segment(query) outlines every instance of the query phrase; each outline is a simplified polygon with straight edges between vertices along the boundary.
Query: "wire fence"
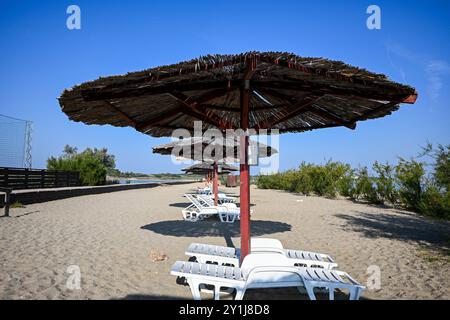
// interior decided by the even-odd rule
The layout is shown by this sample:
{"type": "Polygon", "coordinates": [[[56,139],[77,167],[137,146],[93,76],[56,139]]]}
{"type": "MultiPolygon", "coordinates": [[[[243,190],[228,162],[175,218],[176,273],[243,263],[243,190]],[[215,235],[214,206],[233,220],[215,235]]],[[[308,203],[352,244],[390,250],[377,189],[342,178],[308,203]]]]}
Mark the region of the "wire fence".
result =
{"type": "Polygon", "coordinates": [[[0,114],[0,167],[16,167],[31,168],[32,163],[31,154],[31,136],[32,122],[25,120],[15,118],[0,114]]]}

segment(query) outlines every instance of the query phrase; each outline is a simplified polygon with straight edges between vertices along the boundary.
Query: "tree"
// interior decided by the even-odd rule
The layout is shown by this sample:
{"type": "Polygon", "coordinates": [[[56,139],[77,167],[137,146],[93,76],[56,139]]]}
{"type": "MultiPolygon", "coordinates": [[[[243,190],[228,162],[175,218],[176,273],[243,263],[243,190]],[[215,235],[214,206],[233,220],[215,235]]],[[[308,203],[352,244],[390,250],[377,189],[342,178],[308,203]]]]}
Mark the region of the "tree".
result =
{"type": "Polygon", "coordinates": [[[101,185],[106,183],[106,176],[108,169],[113,170],[115,166],[115,157],[107,153],[107,149],[92,149],[88,148],[79,154],[77,148],[66,145],[61,156],[57,158],[55,157],[50,157],[47,161],[47,168],[51,170],[78,171],[80,174],[80,180],[82,185],[101,185]]]}

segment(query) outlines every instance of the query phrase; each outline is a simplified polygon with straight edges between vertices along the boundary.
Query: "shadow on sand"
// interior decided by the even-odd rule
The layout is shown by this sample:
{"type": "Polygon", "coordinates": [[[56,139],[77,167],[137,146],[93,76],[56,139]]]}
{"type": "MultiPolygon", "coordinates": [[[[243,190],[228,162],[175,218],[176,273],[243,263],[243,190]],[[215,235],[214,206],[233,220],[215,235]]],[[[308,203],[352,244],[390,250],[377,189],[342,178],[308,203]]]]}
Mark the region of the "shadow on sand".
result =
{"type": "MultiPolygon", "coordinates": [[[[290,287],[286,288],[260,289],[250,289],[245,292],[244,300],[309,300],[309,299],[306,293],[301,293],[295,288],[290,287]]],[[[192,300],[188,298],[171,296],[162,295],[164,296],[140,294],[132,294],[119,298],[113,300],[180,300],[192,300]]],[[[337,290],[335,293],[335,300],[349,300],[349,294],[337,290]]],[[[328,294],[317,292],[315,293],[317,300],[328,300],[328,294]]],[[[205,295],[203,299],[211,300],[213,296],[205,295]]],[[[224,296],[223,299],[228,300],[232,299],[232,296],[224,296]]],[[[360,300],[367,300],[367,298],[361,297],[360,300]]],[[[189,289],[187,286],[186,289],[189,293],[189,289]]]]}
{"type": "Polygon", "coordinates": [[[182,209],[186,208],[190,205],[192,204],[188,202],[181,202],[179,203],[172,203],[168,205],[171,207],[182,208],[182,209]]]}
{"type": "MultiPolygon", "coordinates": [[[[186,208],[190,205],[192,204],[189,202],[180,202],[178,203],[173,203],[169,204],[169,206],[178,208],[182,208],[182,209],[186,208]]],[[[253,207],[256,205],[252,203],[251,202],[250,206],[253,207]]]]}
{"type": "Polygon", "coordinates": [[[346,221],[343,229],[363,233],[365,237],[374,238],[384,238],[418,242],[423,245],[439,247],[448,246],[450,234],[450,224],[444,221],[435,221],[418,216],[410,213],[397,212],[401,214],[375,213],[368,213],[360,211],[356,211],[357,215],[337,214],[335,216],[346,221]]]}
{"type": "MultiPolygon", "coordinates": [[[[171,236],[194,237],[224,237],[227,244],[227,246],[234,247],[231,237],[238,237],[240,234],[240,226],[239,222],[231,224],[225,223],[211,219],[197,222],[179,221],[163,221],[150,224],[141,227],[141,229],[148,230],[159,234],[171,236]]],[[[290,231],[292,227],[290,224],[274,221],[255,220],[251,222],[252,236],[261,236],[276,233],[290,231]]]]}

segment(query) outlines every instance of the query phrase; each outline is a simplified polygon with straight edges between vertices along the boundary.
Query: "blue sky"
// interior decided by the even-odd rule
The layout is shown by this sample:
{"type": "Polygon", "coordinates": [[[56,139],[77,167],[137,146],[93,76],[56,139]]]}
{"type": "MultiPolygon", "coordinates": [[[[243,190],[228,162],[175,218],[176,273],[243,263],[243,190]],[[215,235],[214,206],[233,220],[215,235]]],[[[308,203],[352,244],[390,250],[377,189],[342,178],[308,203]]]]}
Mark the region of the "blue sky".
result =
{"type": "Polygon", "coordinates": [[[151,154],[151,147],[166,142],[167,138],[152,138],[141,134],[130,128],[116,128],[109,126],[88,126],[70,121],[61,111],[56,99],[65,88],[103,76],[120,74],[189,59],[208,53],[238,53],[252,50],[265,51],[287,51],[303,56],[314,56],[340,60],[372,71],[386,74],[393,80],[416,86],[420,98],[415,105],[405,105],[391,116],[376,120],[360,123],[355,131],[344,128],[327,129],[306,133],[281,135],[280,140],[280,166],[282,170],[295,167],[302,161],[321,162],[330,158],[358,165],[368,165],[375,161],[395,161],[398,156],[414,156],[427,141],[435,143],[449,143],[450,57],[450,1],[253,1],[111,1],[1,1],[0,6],[0,113],[34,121],[33,150],[33,167],[45,167],[46,159],[51,155],[58,155],[66,143],[82,149],[89,147],[107,147],[116,157],[118,169],[145,172],[179,172],[180,166],[174,166],[167,157],[151,154]],[[366,26],[366,9],[371,3],[381,7],[382,30],[368,30],[366,26]],[[67,30],[66,25],[66,9],[71,3],[81,7],[81,30],[67,30]]]}

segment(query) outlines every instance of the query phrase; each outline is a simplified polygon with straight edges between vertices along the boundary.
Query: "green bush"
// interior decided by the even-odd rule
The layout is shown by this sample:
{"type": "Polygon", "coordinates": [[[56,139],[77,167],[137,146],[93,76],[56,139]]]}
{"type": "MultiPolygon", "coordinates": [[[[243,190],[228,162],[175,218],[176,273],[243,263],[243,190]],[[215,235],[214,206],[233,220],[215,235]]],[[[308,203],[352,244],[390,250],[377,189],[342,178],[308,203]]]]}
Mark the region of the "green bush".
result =
{"type": "Polygon", "coordinates": [[[419,212],[425,215],[432,216],[444,219],[450,219],[450,192],[448,191],[444,193],[444,194],[440,192],[438,187],[434,186],[428,186],[423,192],[418,206],[419,212]]]}
{"type": "Polygon", "coordinates": [[[436,185],[441,189],[448,191],[450,191],[450,145],[445,146],[441,145],[438,145],[437,150],[433,151],[431,144],[430,149],[433,153],[433,158],[435,159],[434,172],[434,177],[436,185]]]}
{"type": "Polygon", "coordinates": [[[271,175],[262,175],[257,178],[257,187],[264,189],[277,189],[301,193],[305,195],[315,194],[320,196],[324,196],[334,198],[345,185],[351,170],[350,166],[336,162],[329,161],[324,165],[318,165],[302,162],[297,170],[289,170],[285,172],[271,175]]]}
{"type": "Polygon", "coordinates": [[[66,146],[63,155],[57,158],[51,156],[47,161],[47,169],[51,170],[78,171],[80,174],[80,180],[81,184],[86,186],[101,185],[105,184],[106,180],[107,168],[104,161],[104,158],[99,156],[98,153],[93,152],[93,150],[89,149],[81,153],[77,153],[76,148],[66,146]]]}
{"type": "Polygon", "coordinates": [[[356,200],[363,199],[370,203],[374,203],[378,205],[379,201],[376,190],[374,186],[373,177],[369,176],[367,167],[363,167],[358,170],[356,179],[354,195],[356,200]]]}
{"type": "Polygon", "coordinates": [[[277,189],[301,193],[307,195],[313,194],[333,198],[338,194],[356,200],[363,200],[373,204],[387,204],[398,205],[425,215],[441,218],[450,219],[450,145],[445,146],[439,145],[435,150],[430,143],[421,156],[428,155],[434,159],[431,177],[426,177],[425,163],[401,158],[396,166],[375,162],[372,167],[374,175],[370,175],[367,167],[352,169],[350,165],[338,162],[329,161],[322,165],[318,165],[302,162],[297,169],[271,175],[257,177],[256,181],[258,188],[271,189],[277,189]]]}
{"type": "Polygon", "coordinates": [[[311,173],[313,166],[312,164],[308,164],[304,162],[302,162],[299,167],[299,169],[295,171],[295,175],[296,177],[294,184],[294,191],[305,195],[309,195],[314,192],[313,178],[311,174],[311,173]]]}
{"type": "Polygon", "coordinates": [[[388,202],[394,205],[398,202],[398,194],[396,189],[395,180],[395,168],[387,163],[383,164],[375,162],[373,166],[373,170],[378,175],[374,178],[376,189],[376,202],[382,204],[388,202]]]}
{"type": "Polygon", "coordinates": [[[408,209],[414,210],[418,209],[422,194],[422,181],[423,181],[425,172],[423,163],[420,163],[414,160],[406,160],[401,157],[398,164],[396,167],[396,174],[395,174],[399,188],[398,192],[400,200],[404,207],[408,209]]]}

